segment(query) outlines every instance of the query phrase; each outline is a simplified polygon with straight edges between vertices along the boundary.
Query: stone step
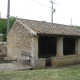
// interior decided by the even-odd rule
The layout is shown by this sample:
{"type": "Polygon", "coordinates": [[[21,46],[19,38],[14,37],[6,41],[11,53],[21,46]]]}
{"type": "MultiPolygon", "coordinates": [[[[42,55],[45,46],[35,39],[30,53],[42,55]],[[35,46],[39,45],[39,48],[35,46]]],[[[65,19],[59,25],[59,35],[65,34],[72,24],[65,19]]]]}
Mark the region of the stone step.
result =
{"type": "Polygon", "coordinates": [[[4,60],[4,57],[0,57],[0,60],[4,60]]]}
{"type": "Polygon", "coordinates": [[[5,60],[4,57],[0,57],[0,63],[11,63],[11,60],[5,60]]]}
{"type": "Polygon", "coordinates": [[[11,63],[11,61],[9,60],[0,60],[0,63],[11,63]]]}

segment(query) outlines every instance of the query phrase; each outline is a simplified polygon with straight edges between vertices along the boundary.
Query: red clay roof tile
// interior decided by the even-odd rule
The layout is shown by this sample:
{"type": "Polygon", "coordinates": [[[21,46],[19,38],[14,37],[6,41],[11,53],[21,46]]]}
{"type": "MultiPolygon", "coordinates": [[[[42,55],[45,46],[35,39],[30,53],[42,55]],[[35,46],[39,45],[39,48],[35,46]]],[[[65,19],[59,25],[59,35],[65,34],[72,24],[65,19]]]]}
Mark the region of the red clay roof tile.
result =
{"type": "Polygon", "coordinates": [[[35,31],[37,34],[41,34],[52,35],[65,35],[76,36],[80,36],[80,30],[73,26],[65,25],[60,24],[52,23],[41,21],[30,20],[24,19],[17,19],[20,21],[28,27],[35,31]]]}

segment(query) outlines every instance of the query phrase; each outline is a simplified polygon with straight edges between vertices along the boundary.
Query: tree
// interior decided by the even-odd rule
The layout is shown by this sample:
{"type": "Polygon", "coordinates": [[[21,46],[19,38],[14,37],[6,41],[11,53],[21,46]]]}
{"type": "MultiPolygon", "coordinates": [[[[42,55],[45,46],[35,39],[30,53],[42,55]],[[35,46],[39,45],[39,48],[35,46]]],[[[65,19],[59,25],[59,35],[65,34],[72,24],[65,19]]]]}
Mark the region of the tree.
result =
{"type": "MultiPolygon", "coordinates": [[[[3,19],[1,20],[0,21],[0,33],[4,34],[3,35],[3,41],[6,41],[7,31],[6,33],[7,29],[7,19],[3,19]]],[[[10,17],[10,29],[12,27],[16,19],[15,17],[10,17]]]]}
{"type": "Polygon", "coordinates": [[[12,27],[16,19],[15,17],[11,17],[10,20],[10,29],[12,27]]]}
{"type": "Polygon", "coordinates": [[[79,29],[80,29],[80,26],[74,26],[79,29]]]}

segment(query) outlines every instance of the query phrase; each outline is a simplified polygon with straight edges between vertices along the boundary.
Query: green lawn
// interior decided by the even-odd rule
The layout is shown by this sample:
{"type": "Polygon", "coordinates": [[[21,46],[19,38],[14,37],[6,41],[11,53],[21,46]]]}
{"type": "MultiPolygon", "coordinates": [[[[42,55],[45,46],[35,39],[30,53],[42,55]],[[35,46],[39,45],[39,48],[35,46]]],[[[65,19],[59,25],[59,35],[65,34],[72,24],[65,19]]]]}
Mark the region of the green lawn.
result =
{"type": "Polygon", "coordinates": [[[17,71],[12,71],[4,72],[0,72],[0,80],[80,80],[80,67],[75,67],[77,68],[73,68],[59,69],[48,69],[42,70],[44,69],[38,70],[31,70],[17,71]]]}

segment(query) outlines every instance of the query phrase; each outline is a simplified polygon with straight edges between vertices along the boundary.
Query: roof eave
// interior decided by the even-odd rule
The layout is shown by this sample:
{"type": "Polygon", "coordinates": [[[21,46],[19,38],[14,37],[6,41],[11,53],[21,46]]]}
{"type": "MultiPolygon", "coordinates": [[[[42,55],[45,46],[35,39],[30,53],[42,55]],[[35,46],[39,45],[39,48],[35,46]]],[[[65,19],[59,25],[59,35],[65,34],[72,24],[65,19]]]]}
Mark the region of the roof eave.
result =
{"type": "Polygon", "coordinates": [[[60,34],[47,34],[41,33],[37,33],[38,36],[50,36],[61,37],[80,37],[79,35],[66,35],[62,34],[64,35],[60,34]]]}

